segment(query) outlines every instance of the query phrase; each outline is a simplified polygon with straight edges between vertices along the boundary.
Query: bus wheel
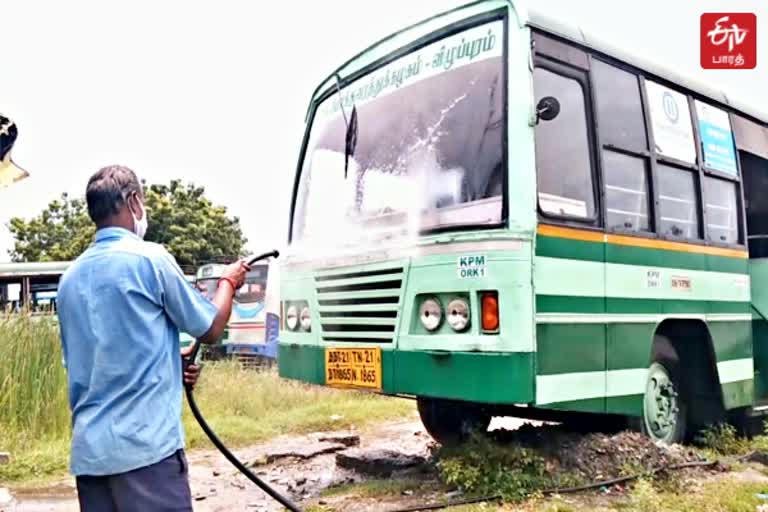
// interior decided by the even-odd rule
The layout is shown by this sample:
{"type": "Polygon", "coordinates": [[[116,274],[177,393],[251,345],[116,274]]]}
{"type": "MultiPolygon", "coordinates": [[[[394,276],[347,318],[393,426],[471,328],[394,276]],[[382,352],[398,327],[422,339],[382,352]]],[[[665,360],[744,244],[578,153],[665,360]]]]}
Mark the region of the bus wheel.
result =
{"type": "Polygon", "coordinates": [[[681,386],[678,357],[670,342],[664,337],[658,336],[655,343],[653,361],[649,368],[643,402],[643,414],[641,427],[643,432],[654,440],[669,444],[680,443],[685,440],[687,425],[687,405],[681,386]]]}
{"type": "Polygon", "coordinates": [[[422,397],[417,397],[417,404],[420,417],[425,428],[432,438],[444,445],[452,445],[459,444],[467,440],[472,433],[482,433],[487,431],[491,421],[491,414],[483,410],[481,406],[472,403],[422,397]]]}

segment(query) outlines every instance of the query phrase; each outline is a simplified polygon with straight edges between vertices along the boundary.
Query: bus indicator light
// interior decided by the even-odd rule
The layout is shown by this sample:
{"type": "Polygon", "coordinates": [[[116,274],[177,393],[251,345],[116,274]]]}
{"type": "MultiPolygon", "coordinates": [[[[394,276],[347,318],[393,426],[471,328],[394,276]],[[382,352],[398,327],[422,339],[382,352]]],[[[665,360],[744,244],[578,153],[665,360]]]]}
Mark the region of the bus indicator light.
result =
{"type": "Polygon", "coordinates": [[[486,292],[482,294],[481,303],[482,328],[485,333],[493,333],[498,332],[500,323],[499,318],[498,298],[496,292],[486,292]]]}

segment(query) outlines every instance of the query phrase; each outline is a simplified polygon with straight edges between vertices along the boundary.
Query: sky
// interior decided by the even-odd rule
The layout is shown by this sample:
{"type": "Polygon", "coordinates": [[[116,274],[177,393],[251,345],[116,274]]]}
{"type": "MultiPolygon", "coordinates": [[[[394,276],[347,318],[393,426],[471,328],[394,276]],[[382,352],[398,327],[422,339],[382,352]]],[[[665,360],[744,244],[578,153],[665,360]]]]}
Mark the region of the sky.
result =
{"type": "MultiPolygon", "coordinates": [[[[291,190],[304,127],[304,115],[313,89],[339,64],[377,40],[409,24],[464,2],[452,0],[333,0],[292,2],[257,2],[241,0],[136,0],[118,3],[99,0],[0,0],[0,112],[13,118],[21,130],[13,154],[15,161],[30,172],[31,177],[0,192],[0,261],[6,261],[13,242],[6,225],[11,216],[32,217],[63,192],[82,196],[89,175],[107,164],[127,164],[151,184],[178,178],[204,186],[210,199],[239,217],[253,253],[285,245],[291,190]]],[[[683,73],[690,74],[768,112],[768,3],[763,0],[646,0],[642,2],[590,0],[538,0],[537,8],[683,73]],[[722,71],[701,70],[699,63],[699,19],[702,12],[755,12],[758,25],[758,64],[756,70],[722,71]]]]}

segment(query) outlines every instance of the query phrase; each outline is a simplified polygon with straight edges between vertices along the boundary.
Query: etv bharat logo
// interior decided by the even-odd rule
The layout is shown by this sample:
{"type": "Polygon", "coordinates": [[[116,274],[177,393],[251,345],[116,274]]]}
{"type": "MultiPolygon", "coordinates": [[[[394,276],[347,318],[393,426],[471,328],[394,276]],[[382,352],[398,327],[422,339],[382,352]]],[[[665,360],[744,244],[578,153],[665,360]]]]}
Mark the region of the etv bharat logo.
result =
{"type": "Polygon", "coordinates": [[[701,40],[701,66],[705,69],[755,69],[757,61],[757,49],[756,16],[752,13],[703,13],[700,20],[701,40]]]}

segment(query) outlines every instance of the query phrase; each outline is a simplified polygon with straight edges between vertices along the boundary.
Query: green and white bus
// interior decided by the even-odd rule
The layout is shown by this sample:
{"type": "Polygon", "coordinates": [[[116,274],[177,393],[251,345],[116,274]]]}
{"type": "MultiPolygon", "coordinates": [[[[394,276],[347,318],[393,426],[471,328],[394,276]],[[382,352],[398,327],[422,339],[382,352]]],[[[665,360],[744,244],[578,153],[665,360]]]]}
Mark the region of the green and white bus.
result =
{"type": "Polygon", "coordinates": [[[768,131],[768,116],[734,97],[593,38],[578,27],[529,12],[510,1],[485,0],[444,13],[389,36],[343,64],[316,88],[310,103],[292,199],[289,249],[282,262],[283,329],[279,347],[280,375],[300,381],[416,397],[424,426],[439,441],[456,440],[471,428],[486,427],[493,415],[505,415],[557,421],[585,415],[589,419],[627,419],[657,440],[677,443],[704,425],[727,419],[746,422],[768,412],[768,131]]]}

